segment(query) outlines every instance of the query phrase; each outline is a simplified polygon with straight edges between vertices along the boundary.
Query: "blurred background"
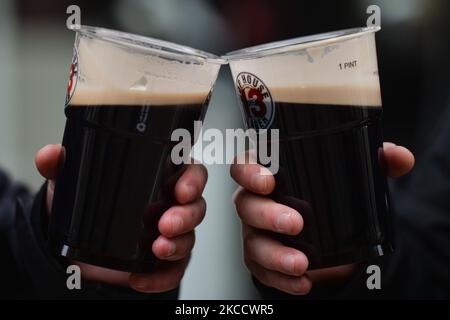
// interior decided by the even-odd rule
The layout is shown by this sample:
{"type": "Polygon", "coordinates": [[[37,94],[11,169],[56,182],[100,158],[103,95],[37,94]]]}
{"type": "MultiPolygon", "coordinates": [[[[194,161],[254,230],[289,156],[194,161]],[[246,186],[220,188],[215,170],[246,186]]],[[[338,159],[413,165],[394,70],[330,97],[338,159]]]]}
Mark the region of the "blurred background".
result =
{"type": "MultiPolygon", "coordinates": [[[[377,35],[377,45],[385,120],[385,139],[406,146],[416,154],[418,163],[439,126],[440,116],[450,104],[450,2],[442,0],[369,0],[322,2],[318,1],[220,0],[116,0],[105,1],[41,0],[0,0],[0,167],[9,172],[10,176],[36,190],[43,182],[34,167],[34,154],[44,144],[61,142],[65,119],[63,109],[73,45],[74,34],[66,28],[66,8],[73,3],[81,7],[81,23],[117,29],[172,41],[220,54],[240,48],[261,43],[334,30],[366,25],[366,8],[373,3],[381,8],[381,30],[377,35]]],[[[181,294],[181,299],[235,299],[258,298],[242,261],[240,227],[231,200],[235,185],[229,177],[227,165],[216,165],[208,167],[210,176],[205,195],[208,205],[207,217],[197,231],[197,241],[191,262],[184,279],[181,294]]],[[[228,66],[220,74],[204,126],[221,129],[243,127],[228,66]]],[[[413,173],[396,182],[395,188],[400,188],[407,183],[413,173]]]]}

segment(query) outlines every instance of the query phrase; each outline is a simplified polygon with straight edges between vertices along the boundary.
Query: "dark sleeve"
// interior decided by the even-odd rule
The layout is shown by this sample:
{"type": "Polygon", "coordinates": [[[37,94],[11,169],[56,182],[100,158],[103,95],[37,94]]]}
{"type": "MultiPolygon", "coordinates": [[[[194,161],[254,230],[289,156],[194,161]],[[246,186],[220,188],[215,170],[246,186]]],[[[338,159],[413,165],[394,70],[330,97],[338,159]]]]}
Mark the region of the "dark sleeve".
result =
{"type": "Polygon", "coordinates": [[[450,107],[441,119],[438,134],[433,135],[428,151],[413,170],[412,179],[406,188],[396,194],[394,205],[396,236],[396,251],[393,257],[384,259],[383,270],[384,279],[383,283],[386,294],[390,297],[421,298],[450,298],[450,153],[450,107]]]}
{"type": "Polygon", "coordinates": [[[0,172],[0,257],[2,262],[0,266],[0,298],[7,299],[150,299],[176,299],[178,295],[178,289],[160,294],[147,294],[139,293],[128,288],[122,288],[103,284],[82,282],[80,290],[69,290],[66,286],[67,275],[66,270],[67,263],[63,260],[53,257],[47,248],[46,228],[47,224],[47,215],[45,207],[46,183],[34,198],[24,188],[12,185],[5,175],[0,172]]]}
{"type": "MultiPolygon", "coordinates": [[[[433,299],[450,298],[450,147],[450,109],[442,119],[439,134],[433,136],[433,141],[426,153],[413,170],[408,185],[403,190],[398,190],[391,185],[393,223],[395,252],[387,256],[367,262],[344,287],[314,290],[308,296],[301,299],[330,298],[357,298],[370,299],[374,298],[433,299]],[[366,284],[369,275],[365,272],[366,266],[374,263],[381,268],[381,290],[368,290],[366,284]]],[[[281,299],[287,299],[298,298],[264,286],[254,280],[259,290],[264,298],[281,299]]]]}

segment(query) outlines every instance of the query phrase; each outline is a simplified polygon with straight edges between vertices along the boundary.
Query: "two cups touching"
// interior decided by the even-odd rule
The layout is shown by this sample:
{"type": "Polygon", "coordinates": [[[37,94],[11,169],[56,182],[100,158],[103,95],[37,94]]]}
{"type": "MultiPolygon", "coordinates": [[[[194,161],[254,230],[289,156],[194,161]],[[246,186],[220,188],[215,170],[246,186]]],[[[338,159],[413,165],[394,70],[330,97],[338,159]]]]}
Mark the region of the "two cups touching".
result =
{"type": "Polygon", "coordinates": [[[158,223],[160,216],[175,203],[173,188],[186,166],[173,163],[170,156],[176,142],[171,140],[172,131],[185,128],[194,138],[194,122],[204,120],[213,86],[221,66],[229,63],[246,128],[259,132],[277,130],[277,136],[264,142],[266,150],[277,143],[279,169],[274,173],[276,187],[269,197],[300,212],[304,221],[303,232],[294,236],[272,234],[286,245],[301,250],[308,257],[310,270],[356,262],[392,251],[387,184],[382,169],[382,113],[375,41],[376,27],[345,30],[262,45],[232,52],[221,58],[205,52],[167,42],[100,28],[82,27],[77,32],[65,107],[66,125],[63,140],[64,160],[56,181],[49,232],[49,245],[54,254],[96,265],[130,272],[151,272],[157,260],[150,247],[159,234],[158,223]]]}

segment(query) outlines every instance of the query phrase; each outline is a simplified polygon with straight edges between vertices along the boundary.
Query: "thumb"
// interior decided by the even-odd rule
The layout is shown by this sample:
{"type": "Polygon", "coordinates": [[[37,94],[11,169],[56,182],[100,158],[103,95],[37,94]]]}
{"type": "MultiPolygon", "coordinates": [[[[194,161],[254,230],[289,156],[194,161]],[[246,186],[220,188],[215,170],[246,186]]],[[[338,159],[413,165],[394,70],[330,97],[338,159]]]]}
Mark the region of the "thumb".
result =
{"type": "Polygon", "coordinates": [[[37,169],[43,177],[49,180],[47,186],[46,203],[48,212],[50,213],[53,200],[54,188],[55,184],[54,180],[63,161],[64,155],[64,148],[60,145],[47,145],[42,148],[36,153],[35,162],[37,169]]]}
{"type": "Polygon", "coordinates": [[[396,145],[392,143],[385,142],[382,154],[383,160],[385,167],[386,173],[389,177],[393,178],[397,178],[402,176],[406,174],[411,171],[414,165],[415,161],[414,155],[410,151],[404,147],[396,145]]]}
{"type": "Polygon", "coordinates": [[[53,179],[56,177],[59,168],[63,161],[63,154],[64,156],[63,147],[59,144],[49,144],[40,149],[36,154],[35,161],[36,167],[39,172],[44,178],[49,179],[53,179]]]}

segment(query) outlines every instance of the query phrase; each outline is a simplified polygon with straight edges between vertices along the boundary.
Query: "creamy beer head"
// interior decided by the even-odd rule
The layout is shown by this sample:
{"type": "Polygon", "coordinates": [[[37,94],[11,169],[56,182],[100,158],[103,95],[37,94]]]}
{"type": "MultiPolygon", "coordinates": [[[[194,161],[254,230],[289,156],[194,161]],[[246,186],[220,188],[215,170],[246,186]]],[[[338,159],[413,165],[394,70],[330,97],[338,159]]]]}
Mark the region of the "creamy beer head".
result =
{"type": "Polygon", "coordinates": [[[273,100],[282,102],[366,106],[381,106],[380,90],[374,37],[372,32],[365,32],[352,34],[348,31],[335,34],[343,34],[337,37],[332,37],[333,33],[317,36],[318,41],[313,41],[312,37],[307,37],[244,49],[227,55],[237,87],[259,87],[258,80],[269,91],[273,100]]]}
{"type": "Polygon", "coordinates": [[[210,54],[158,40],[141,37],[103,29],[97,29],[94,38],[90,27],[77,34],[76,47],[74,61],[77,73],[70,95],[70,105],[165,105],[202,103],[208,95],[217,76],[220,65],[223,61],[210,54]]]}

